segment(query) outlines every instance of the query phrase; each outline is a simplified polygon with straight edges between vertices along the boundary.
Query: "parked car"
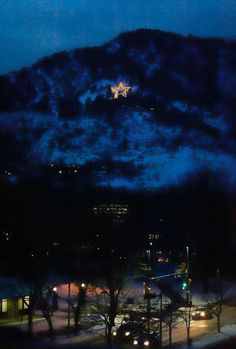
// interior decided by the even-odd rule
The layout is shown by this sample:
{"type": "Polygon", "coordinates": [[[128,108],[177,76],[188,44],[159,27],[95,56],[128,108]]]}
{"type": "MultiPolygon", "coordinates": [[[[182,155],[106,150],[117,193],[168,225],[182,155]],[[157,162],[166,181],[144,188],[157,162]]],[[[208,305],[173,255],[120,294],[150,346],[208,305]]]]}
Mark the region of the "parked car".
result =
{"type": "Polygon", "coordinates": [[[160,346],[160,342],[159,337],[156,333],[151,333],[153,334],[144,334],[137,336],[133,339],[133,346],[139,348],[150,348],[154,347],[157,348],[160,346]]]}
{"type": "Polygon", "coordinates": [[[213,315],[212,310],[206,307],[195,307],[197,308],[193,309],[191,315],[193,320],[199,320],[212,319],[213,317],[213,315]]]}

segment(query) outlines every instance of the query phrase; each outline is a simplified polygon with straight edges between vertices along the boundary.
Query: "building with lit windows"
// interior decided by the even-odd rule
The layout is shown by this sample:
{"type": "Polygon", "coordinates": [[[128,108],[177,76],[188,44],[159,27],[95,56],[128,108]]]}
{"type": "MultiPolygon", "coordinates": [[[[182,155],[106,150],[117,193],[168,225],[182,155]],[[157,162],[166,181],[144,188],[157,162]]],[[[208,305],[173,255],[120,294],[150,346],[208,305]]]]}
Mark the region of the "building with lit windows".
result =
{"type": "Polygon", "coordinates": [[[126,219],[129,212],[129,209],[127,204],[123,203],[101,203],[97,205],[93,208],[93,210],[94,214],[99,217],[100,216],[105,216],[110,217],[112,221],[114,224],[118,224],[123,223],[126,219]]]}
{"type": "MultiPolygon", "coordinates": [[[[19,285],[15,280],[2,278],[1,280],[0,301],[0,320],[9,319],[18,321],[23,319],[23,315],[27,314],[28,310],[29,302],[29,296],[24,296],[21,294],[23,290],[22,285],[19,285]]],[[[28,293],[28,289],[26,289],[25,292],[28,293]]]]}
{"type": "Polygon", "coordinates": [[[29,301],[29,296],[25,296],[27,297],[4,298],[0,299],[0,319],[17,319],[19,320],[23,315],[27,314],[29,301]]]}

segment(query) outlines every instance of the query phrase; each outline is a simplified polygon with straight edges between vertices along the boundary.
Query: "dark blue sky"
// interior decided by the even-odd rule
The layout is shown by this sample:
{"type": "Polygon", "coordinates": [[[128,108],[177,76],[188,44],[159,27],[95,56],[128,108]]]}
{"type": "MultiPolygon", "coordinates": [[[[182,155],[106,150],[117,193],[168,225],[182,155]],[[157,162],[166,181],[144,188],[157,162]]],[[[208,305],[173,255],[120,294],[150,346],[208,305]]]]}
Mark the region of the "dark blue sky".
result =
{"type": "Polygon", "coordinates": [[[83,46],[98,45],[124,31],[145,27],[170,31],[185,34],[192,34],[200,36],[205,36],[231,38],[236,38],[236,0],[111,0],[0,0],[0,43],[1,47],[0,66],[0,74],[15,70],[32,63],[41,57],[59,51],[83,46]]]}

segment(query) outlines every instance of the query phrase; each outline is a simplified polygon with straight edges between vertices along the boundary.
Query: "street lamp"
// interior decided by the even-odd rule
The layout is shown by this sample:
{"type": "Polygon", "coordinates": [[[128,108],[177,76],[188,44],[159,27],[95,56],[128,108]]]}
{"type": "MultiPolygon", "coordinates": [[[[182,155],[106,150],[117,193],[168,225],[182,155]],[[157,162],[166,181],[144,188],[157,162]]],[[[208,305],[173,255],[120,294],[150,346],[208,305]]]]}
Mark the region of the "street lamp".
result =
{"type": "Polygon", "coordinates": [[[189,246],[186,246],[187,267],[186,273],[187,278],[184,281],[182,287],[185,292],[186,290],[186,305],[188,308],[188,312],[186,321],[187,335],[187,344],[190,344],[191,340],[190,337],[190,333],[191,315],[191,279],[189,278],[190,272],[189,253],[189,246]]]}

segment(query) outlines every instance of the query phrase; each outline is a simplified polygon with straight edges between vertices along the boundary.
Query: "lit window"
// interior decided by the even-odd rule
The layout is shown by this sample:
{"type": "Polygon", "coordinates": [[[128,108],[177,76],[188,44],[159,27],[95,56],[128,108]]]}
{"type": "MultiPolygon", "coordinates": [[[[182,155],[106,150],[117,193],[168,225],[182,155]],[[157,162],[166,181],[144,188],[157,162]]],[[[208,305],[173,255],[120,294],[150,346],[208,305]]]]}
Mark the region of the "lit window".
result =
{"type": "Polygon", "coordinates": [[[1,302],[1,312],[3,313],[7,312],[7,299],[2,299],[1,302]]]}
{"type": "Polygon", "coordinates": [[[18,299],[18,306],[19,310],[28,309],[29,303],[29,296],[26,296],[23,298],[18,299]]]}
{"type": "Polygon", "coordinates": [[[21,299],[18,299],[18,309],[21,310],[23,309],[23,305],[24,301],[23,303],[23,298],[19,298],[21,299]]]}
{"type": "Polygon", "coordinates": [[[25,302],[24,300],[24,307],[23,305],[24,309],[28,309],[29,305],[29,301],[30,297],[29,296],[25,296],[24,298],[25,302]]]}

